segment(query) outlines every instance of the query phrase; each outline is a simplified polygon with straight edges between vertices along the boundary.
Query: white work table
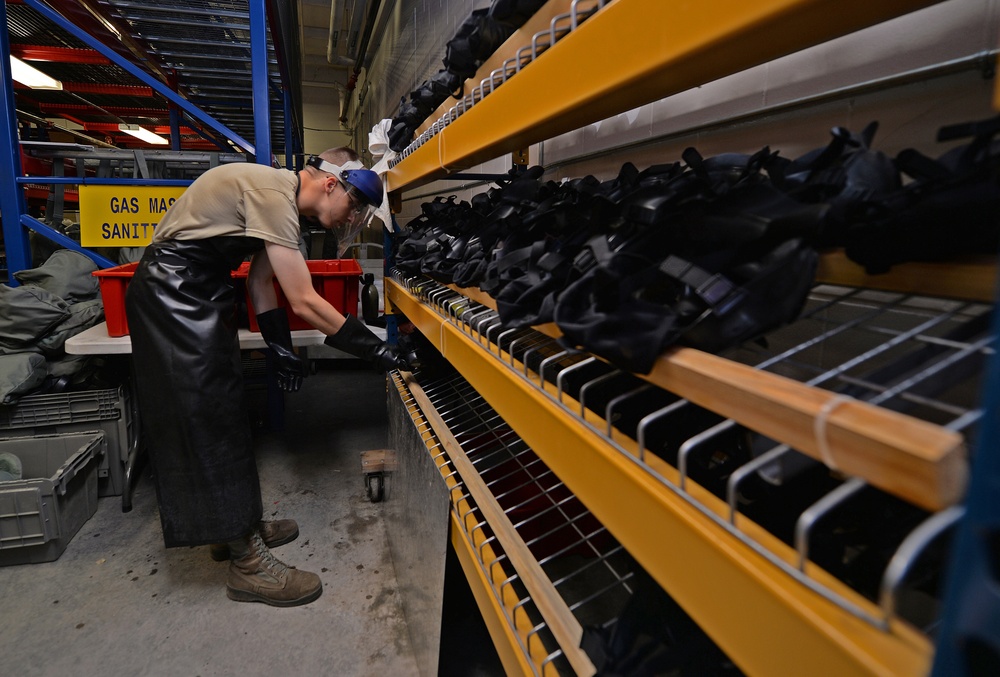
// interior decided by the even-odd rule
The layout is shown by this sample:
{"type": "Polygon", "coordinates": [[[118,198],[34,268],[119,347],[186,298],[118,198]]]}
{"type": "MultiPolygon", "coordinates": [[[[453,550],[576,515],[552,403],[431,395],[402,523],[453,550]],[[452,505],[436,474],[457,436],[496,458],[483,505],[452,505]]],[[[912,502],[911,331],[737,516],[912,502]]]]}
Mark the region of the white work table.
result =
{"type": "MultiPolygon", "coordinates": [[[[129,336],[109,337],[106,323],[102,322],[66,340],[65,347],[67,354],[89,355],[132,354],[131,340],[129,336]]],[[[291,331],[294,346],[314,346],[323,345],[325,335],[318,329],[291,331]]],[[[238,333],[241,350],[258,350],[266,347],[263,339],[260,333],[241,328],[238,333]]],[[[377,335],[379,330],[375,329],[377,335]]]]}

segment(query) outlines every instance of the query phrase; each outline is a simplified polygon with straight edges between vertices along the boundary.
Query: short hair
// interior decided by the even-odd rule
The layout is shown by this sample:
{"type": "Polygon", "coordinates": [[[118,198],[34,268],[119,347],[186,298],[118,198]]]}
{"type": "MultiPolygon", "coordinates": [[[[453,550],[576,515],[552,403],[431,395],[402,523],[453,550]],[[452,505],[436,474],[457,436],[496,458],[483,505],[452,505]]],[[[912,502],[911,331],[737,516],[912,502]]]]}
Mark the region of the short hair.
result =
{"type": "Polygon", "coordinates": [[[350,161],[356,161],[360,159],[359,154],[351,148],[347,147],[339,147],[326,150],[319,154],[320,158],[328,162],[338,165],[338,166],[350,161]]]}

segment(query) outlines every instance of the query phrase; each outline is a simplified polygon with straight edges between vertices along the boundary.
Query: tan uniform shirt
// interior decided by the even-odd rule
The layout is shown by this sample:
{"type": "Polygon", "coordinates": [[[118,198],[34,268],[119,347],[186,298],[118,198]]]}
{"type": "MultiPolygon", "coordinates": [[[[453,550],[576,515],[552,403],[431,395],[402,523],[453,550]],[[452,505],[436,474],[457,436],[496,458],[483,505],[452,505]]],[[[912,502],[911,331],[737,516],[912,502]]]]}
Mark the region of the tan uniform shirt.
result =
{"type": "Polygon", "coordinates": [[[203,239],[222,236],[242,236],[251,237],[297,249],[300,235],[299,216],[296,201],[298,178],[294,172],[253,163],[230,163],[210,169],[197,179],[170,208],[156,227],[152,241],[203,239]]]}

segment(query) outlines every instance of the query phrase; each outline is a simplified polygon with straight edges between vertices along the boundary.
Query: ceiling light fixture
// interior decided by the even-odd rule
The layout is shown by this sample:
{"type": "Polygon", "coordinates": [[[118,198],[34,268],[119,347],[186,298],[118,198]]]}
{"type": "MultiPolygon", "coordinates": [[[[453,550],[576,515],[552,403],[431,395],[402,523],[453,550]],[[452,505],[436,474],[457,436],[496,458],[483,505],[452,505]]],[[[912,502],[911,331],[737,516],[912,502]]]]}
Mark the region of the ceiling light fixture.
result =
{"type": "Polygon", "coordinates": [[[37,69],[14,56],[10,55],[11,75],[12,79],[34,89],[62,90],[63,86],[62,82],[49,76],[37,69]]]}
{"type": "Polygon", "coordinates": [[[119,130],[149,143],[162,145],[169,144],[168,140],[138,125],[121,123],[119,126],[119,130]]]}

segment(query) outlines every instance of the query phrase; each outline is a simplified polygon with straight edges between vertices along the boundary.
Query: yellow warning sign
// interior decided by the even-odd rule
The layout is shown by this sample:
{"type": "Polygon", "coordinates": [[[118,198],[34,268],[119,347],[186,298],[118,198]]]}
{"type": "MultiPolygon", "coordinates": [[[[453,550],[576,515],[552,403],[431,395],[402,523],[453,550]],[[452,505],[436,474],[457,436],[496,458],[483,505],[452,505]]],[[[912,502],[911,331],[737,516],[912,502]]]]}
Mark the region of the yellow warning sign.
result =
{"type": "Polygon", "coordinates": [[[148,245],[152,238],[154,228],[169,208],[184,191],[183,187],[102,185],[82,185],[79,190],[81,245],[85,247],[134,247],[148,245]]]}

